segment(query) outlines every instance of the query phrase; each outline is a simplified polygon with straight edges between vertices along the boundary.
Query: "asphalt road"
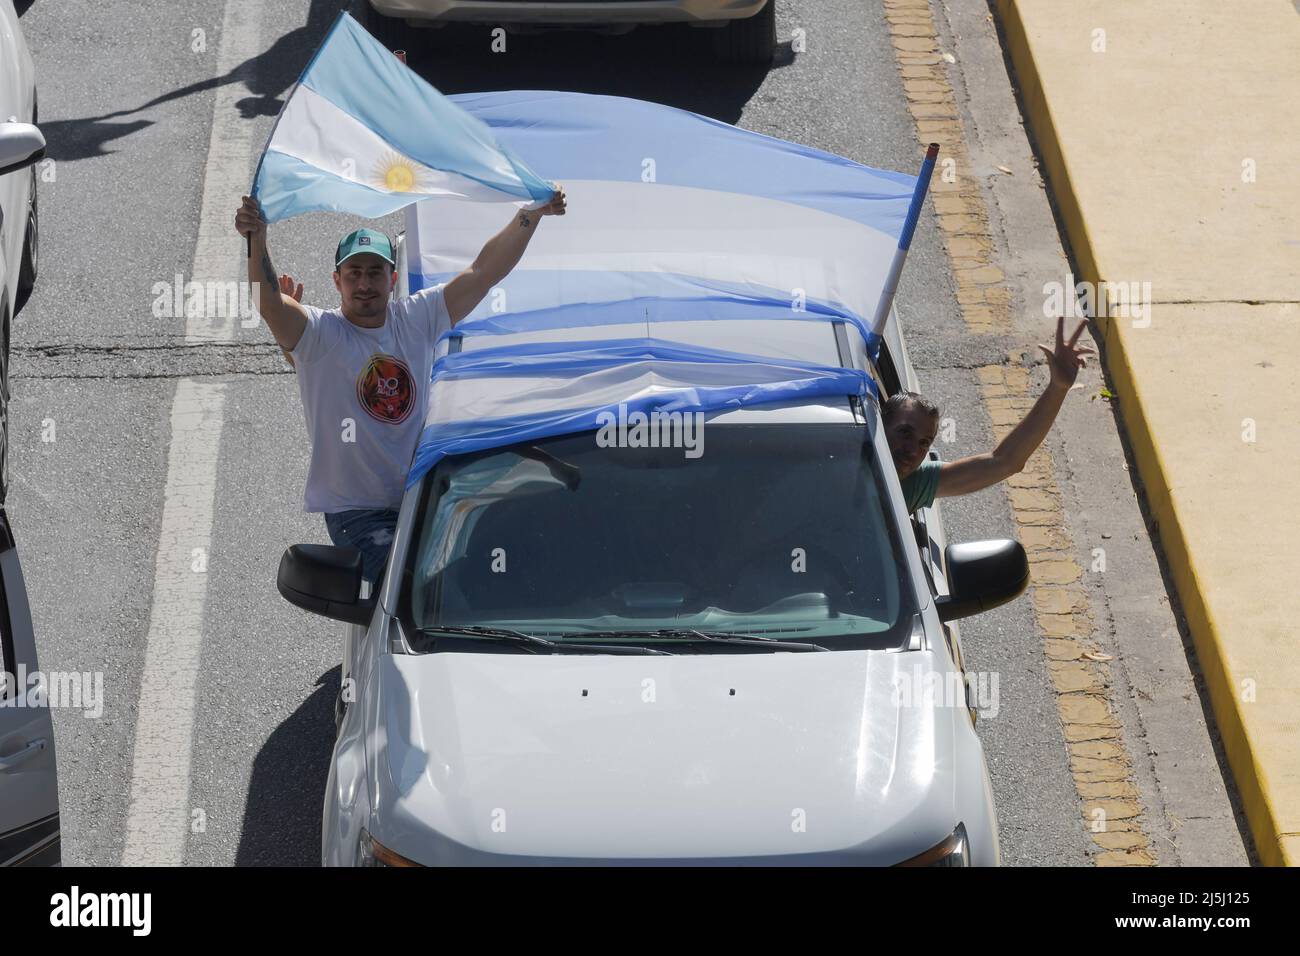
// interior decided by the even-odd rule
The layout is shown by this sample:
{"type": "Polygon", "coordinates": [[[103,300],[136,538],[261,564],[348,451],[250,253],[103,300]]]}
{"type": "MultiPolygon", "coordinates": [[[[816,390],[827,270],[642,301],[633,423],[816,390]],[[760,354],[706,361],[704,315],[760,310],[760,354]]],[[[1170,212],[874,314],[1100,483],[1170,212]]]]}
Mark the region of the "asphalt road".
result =
{"type": "MultiPolygon", "coordinates": [[[[319,860],[321,806],[333,734],[332,701],[338,687],[341,628],[291,607],[275,592],[275,569],[287,544],[328,540],[320,517],[301,511],[307,449],[296,382],[263,328],[240,329],[228,344],[187,342],[184,318],[155,316],[153,284],[192,274],[216,102],[234,92],[237,112],[221,122],[243,125],[260,147],[288,90],[344,0],[293,0],[263,5],[251,52],[218,69],[225,2],[185,0],[153,5],[147,15],[126,0],[70,5],[36,0],[21,20],[38,65],[41,118],[57,178],[41,185],[42,270],[36,293],[14,329],[11,515],[29,588],[44,668],[104,672],[106,701],[102,718],[55,712],[66,864],[118,864],[124,853],[138,713],[157,704],[140,690],[159,559],[174,398],[182,378],[222,386],[224,395],[203,606],[187,804],[203,825],[188,835],[182,859],[189,864],[313,864],[319,860]],[[56,421],[57,441],[41,440],[47,419],[56,421]]],[[[797,25],[807,30],[807,52],[782,54],[771,70],[736,70],[713,63],[701,37],[683,29],[644,30],[620,38],[584,34],[512,37],[507,54],[489,53],[486,34],[464,31],[464,49],[414,58],[413,65],[444,92],[519,88],[584,90],[657,100],[884,168],[914,171],[919,160],[887,31],[877,8],[851,0],[782,0],[778,9],[782,37],[797,25]]],[[[996,794],[1006,864],[1085,864],[1089,846],[1028,602],[1020,601],[962,624],[971,667],[1000,674],[1000,712],[979,725],[996,794]]],[[[967,410],[948,458],[991,444],[968,360],[947,260],[927,209],[900,289],[899,310],[928,389],[946,408],[967,410]]],[[[307,302],[334,304],[329,258],[339,235],[354,225],[346,217],[313,215],[272,227],[271,248],[278,266],[305,281],[307,302]]],[[[1015,536],[1004,495],[982,494],[945,506],[950,540],[1015,536]]],[[[229,256],[236,262],[243,243],[230,231],[229,256]]]]}

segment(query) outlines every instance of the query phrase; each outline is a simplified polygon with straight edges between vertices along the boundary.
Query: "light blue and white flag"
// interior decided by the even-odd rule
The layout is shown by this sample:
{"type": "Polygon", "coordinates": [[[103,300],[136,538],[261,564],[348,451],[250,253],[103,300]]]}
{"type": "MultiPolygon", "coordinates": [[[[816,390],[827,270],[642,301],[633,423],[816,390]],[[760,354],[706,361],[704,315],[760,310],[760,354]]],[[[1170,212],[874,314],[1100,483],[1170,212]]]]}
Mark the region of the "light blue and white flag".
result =
{"type": "MultiPolygon", "coordinates": [[[[542,227],[519,264],[463,325],[465,335],[485,335],[543,328],[692,318],[845,320],[870,340],[881,331],[871,326],[917,190],[917,176],[871,168],[836,155],[739,128],[683,110],[628,98],[555,91],[513,91],[451,96],[449,100],[486,124],[502,147],[526,157],[539,174],[563,185],[569,205],[564,221],[542,227]]],[[[465,203],[414,206],[407,211],[407,268],[411,291],[448,280],[472,262],[485,240],[500,228],[498,211],[465,203]]]]}
{"type": "Polygon", "coordinates": [[[378,218],[421,200],[437,197],[491,203],[512,202],[523,207],[549,201],[555,189],[501,145],[485,123],[465,112],[414,73],[345,12],[337,20],[291,92],[270,135],[255,176],[253,191],[269,223],[312,211],[346,212],[369,218],[378,218]]]}
{"type": "MultiPolygon", "coordinates": [[[[882,294],[896,274],[926,183],[916,176],[874,169],[838,156],[742,129],[682,110],[632,99],[567,92],[512,91],[450,96],[451,101],[488,125],[502,147],[527,157],[538,173],[562,184],[569,204],[566,217],[542,224],[518,265],[452,333],[462,350],[443,349],[434,369],[426,426],[407,482],[413,484],[443,456],[593,428],[600,415],[611,410],[704,412],[820,396],[867,396],[874,390],[866,371],[837,365],[832,329],[810,330],[806,322],[843,323],[859,332],[873,357],[879,348],[882,294]],[[830,349],[816,365],[800,359],[811,335],[830,349]]],[[[470,265],[484,242],[500,228],[498,211],[462,202],[416,205],[407,210],[406,267],[410,290],[446,282],[470,265]]]]}

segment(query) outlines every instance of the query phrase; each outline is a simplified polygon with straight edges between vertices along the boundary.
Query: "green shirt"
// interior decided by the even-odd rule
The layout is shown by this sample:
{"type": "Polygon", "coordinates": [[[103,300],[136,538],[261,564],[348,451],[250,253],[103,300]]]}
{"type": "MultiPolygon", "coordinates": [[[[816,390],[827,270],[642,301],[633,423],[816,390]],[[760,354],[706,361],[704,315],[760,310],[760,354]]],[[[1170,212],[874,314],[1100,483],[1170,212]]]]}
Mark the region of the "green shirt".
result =
{"type": "Polygon", "coordinates": [[[908,512],[912,513],[921,508],[930,506],[934,502],[939,482],[939,478],[942,462],[928,457],[917,469],[900,482],[908,512]]]}

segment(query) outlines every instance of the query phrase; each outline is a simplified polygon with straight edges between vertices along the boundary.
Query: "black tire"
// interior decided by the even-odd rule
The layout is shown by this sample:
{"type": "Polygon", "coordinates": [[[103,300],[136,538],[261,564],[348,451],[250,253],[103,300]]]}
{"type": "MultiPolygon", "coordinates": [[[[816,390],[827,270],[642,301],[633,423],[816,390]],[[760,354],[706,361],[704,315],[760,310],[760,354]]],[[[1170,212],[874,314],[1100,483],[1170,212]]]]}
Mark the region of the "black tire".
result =
{"type": "Polygon", "coordinates": [[[14,314],[20,312],[27,302],[34,288],[37,276],[39,257],[39,233],[37,195],[37,175],[34,169],[32,173],[29,212],[16,291],[14,314]]]}
{"type": "Polygon", "coordinates": [[[774,57],[776,42],[775,0],[769,0],[762,10],[750,17],[733,21],[726,26],[712,31],[714,40],[714,52],[722,60],[733,63],[755,65],[769,65],[774,57]]]}

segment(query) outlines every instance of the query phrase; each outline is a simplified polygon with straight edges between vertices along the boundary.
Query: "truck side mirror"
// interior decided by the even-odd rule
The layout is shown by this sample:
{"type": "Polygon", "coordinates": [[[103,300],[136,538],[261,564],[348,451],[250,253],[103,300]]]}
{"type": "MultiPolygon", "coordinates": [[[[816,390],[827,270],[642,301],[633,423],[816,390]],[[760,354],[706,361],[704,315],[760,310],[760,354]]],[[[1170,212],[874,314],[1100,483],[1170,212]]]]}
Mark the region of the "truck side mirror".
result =
{"type": "Polygon", "coordinates": [[[1,122],[0,127],[0,176],[33,165],[45,155],[46,143],[42,134],[35,125],[13,122],[1,122]]]}
{"type": "Polygon", "coordinates": [[[1024,591],[1029,582],[1029,568],[1023,545],[1007,538],[948,545],[945,553],[950,594],[935,600],[936,609],[941,620],[946,622],[984,612],[1009,602],[1024,591]]]}
{"type": "Polygon", "coordinates": [[[377,602],[377,597],[359,599],[362,577],[362,561],[360,551],[354,548],[314,544],[301,544],[289,547],[282,556],[277,578],[277,589],[287,601],[305,610],[333,619],[364,626],[371,621],[377,602]]]}

